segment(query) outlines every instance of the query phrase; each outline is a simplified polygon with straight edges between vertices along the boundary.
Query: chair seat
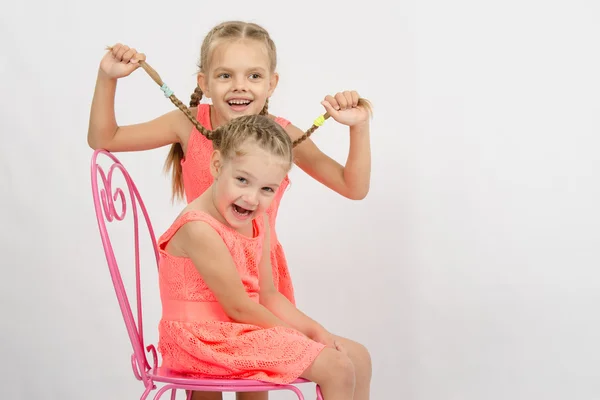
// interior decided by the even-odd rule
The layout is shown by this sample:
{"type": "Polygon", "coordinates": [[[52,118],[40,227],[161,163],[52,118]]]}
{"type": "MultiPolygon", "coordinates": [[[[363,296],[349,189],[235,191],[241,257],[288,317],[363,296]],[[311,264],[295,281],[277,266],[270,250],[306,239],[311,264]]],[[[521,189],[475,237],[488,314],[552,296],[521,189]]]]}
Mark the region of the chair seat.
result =
{"type": "MultiPolygon", "coordinates": [[[[238,386],[282,386],[285,384],[275,384],[275,383],[246,379],[214,379],[196,378],[188,376],[166,368],[159,367],[157,370],[149,372],[149,376],[155,381],[164,383],[186,385],[203,386],[201,385],[212,386],[218,385],[221,386],[229,386],[233,387],[238,386]]],[[[313,383],[312,382],[303,378],[299,378],[289,384],[313,383]]]]}

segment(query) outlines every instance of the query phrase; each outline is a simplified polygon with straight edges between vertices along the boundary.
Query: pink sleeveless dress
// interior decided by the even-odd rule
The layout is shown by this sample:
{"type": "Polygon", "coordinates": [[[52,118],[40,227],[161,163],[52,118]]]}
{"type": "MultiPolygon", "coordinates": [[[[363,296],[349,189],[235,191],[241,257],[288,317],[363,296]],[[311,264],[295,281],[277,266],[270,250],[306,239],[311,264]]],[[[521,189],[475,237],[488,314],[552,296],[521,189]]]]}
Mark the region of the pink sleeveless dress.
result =
{"type": "Polygon", "coordinates": [[[259,265],[264,235],[262,217],[254,220],[255,237],[247,237],[224,225],[206,213],[192,210],[180,216],[158,240],[160,256],[159,267],[159,286],[162,305],[162,317],[159,324],[159,339],[158,348],[162,357],[162,367],[189,376],[198,378],[251,379],[283,384],[293,382],[308,368],[325,346],[308,338],[295,330],[283,327],[267,328],[234,322],[226,314],[189,258],[172,256],[164,250],[169,241],[182,225],[191,221],[201,221],[211,226],[221,237],[229,250],[246,291],[251,300],[259,302],[259,265]]]}
{"type": "MultiPolygon", "coordinates": [[[[194,127],[189,139],[185,156],[181,163],[185,195],[188,203],[196,198],[210,187],[213,181],[209,168],[210,157],[213,150],[211,141],[207,139],[194,127]]],[[[267,212],[269,218],[271,230],[271,261],[273,269],[273,277],[276,288],[295,305],[294,291],[283,247],[278,240],[276,232],[276,217],[282,197],[290,182],[287,175],[275,195],[271,205],[267,212]]],[[[207,129],[212,130],[209,104],[199,104],[196,118],[199,123],[207,129]]],[[[285,128],[290,122],[278,116],[275,121],[285,128]]]]}

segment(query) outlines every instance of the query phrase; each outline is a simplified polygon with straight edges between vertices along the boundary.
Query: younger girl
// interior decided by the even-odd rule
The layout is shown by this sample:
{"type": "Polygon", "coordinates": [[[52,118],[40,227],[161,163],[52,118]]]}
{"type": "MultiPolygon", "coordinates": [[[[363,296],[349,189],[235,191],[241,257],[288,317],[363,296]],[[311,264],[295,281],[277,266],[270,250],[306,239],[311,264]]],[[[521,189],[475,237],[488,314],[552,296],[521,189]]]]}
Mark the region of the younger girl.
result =
{"type": "Polygon", "coordinates": [[[302,377],[319,384],[325,400],[361,400],[355,392],[356,372],[352,357],[334,340],[329,347],[321,339],[330,335],[323,327],[296,309],[274,286],[269,254],[271,234],[269,218],[265,214],[292,165],[292,142],[284,129],[270,118],[258,114],[238,118],[212,132],[213,148],[208,166],[214,179],[209,188],[188,204],[158,241],[160,253],[159,282],[163,312],[159,327],[159,350],[162,356],[162,367],[184,374],[201,378],[252,379],[285,384],[302,377]]]}

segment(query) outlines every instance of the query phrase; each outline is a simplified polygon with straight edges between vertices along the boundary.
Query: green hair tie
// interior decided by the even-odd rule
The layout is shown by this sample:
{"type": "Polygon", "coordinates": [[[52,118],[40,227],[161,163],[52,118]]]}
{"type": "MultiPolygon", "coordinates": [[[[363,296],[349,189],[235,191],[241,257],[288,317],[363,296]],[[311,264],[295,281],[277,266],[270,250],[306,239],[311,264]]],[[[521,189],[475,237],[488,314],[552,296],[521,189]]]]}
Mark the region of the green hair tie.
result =
{"type": "Polygon", "coordinates": [[[164,83],[161,87],[161,90],[164,92],[165,96],[165,97],[169,98],[170,96],[174,94],[174,92],[165,84],[164,83]]]}

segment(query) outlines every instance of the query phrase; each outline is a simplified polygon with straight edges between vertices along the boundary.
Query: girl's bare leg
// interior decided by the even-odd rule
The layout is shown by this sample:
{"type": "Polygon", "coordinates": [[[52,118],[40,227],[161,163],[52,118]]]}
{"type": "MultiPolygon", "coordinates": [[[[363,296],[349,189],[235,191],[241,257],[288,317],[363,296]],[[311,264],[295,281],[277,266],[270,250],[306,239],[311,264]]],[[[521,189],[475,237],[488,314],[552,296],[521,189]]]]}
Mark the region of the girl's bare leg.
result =
{"type": "Polygon", "coordinates": [[[268,392],[239,392],[237,393],[236,394],[236,400],[268,400],[268,392]]]}
{"type": "Polygon", "coordinates": [[[192,395],[191,400],[222,400],[222,392],[204,392],[194,391],[192,395]]]}
{"type": "Polygon", "coordinates": [[[370,388],[372,373],[372,365],[370,355],[366,347],[359,343],[346,338],[334,335],[336,341],[342,345],[353,364],[356,378],[355,388],[353,400],[369,400],[370,396],[370,388]]]}
{"type": "Polygon", "coordinates": [[[324,400],[352,400],[354,395],[355,385],[355,368],[350,358],[340,351],[330,348],[325,348],[310,366],[304,372],[301,377],[316,383],[320,386],[324,400]]]}

